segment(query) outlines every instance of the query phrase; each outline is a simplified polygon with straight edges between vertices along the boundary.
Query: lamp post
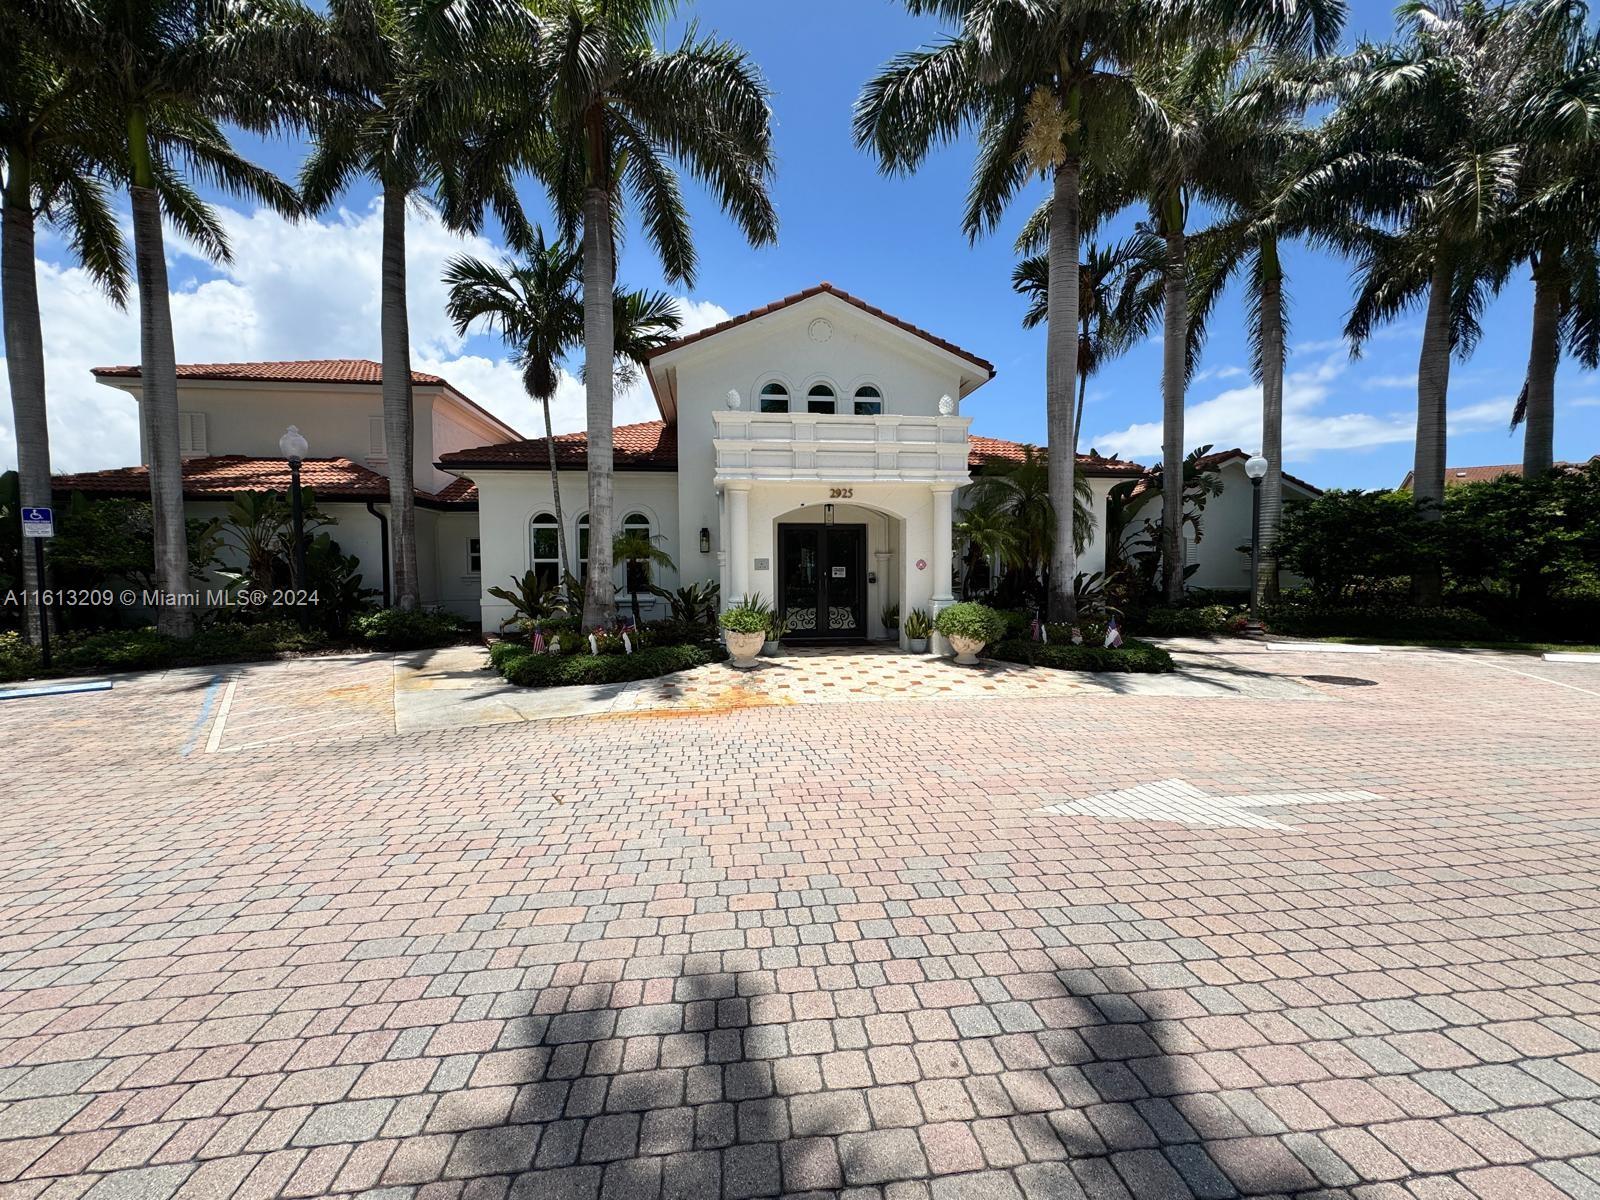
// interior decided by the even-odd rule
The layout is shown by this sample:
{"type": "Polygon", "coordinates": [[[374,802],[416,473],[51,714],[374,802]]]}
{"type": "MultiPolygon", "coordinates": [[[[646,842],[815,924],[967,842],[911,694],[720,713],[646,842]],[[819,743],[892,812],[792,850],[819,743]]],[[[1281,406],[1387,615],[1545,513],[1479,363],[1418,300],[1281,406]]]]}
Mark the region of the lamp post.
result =
{"type": "Polygon", "coordinates": [[[1252,485],[1252,524],[1250,598],[1250,614],[1252,621],[1258,620],[1258,589],[1260,553],[1261,484],[1268,470],[1268,460],[1259,453],[1247,459],[1244,469],[1252,485]]]}
{"type": "MultiPolygon", "coordinates": [[[[308,441],[292,424],[280,438],[279,447],[287,461],[290,471],[290,502],[293,548],[291,561],[292,587],[297,592],[303,590],[306,584],[306,566],[300,476],[302,462],[309,448],[308,441]]],[[[305,616],[305,606],[296,604],[303,624],[305,616]]]]}

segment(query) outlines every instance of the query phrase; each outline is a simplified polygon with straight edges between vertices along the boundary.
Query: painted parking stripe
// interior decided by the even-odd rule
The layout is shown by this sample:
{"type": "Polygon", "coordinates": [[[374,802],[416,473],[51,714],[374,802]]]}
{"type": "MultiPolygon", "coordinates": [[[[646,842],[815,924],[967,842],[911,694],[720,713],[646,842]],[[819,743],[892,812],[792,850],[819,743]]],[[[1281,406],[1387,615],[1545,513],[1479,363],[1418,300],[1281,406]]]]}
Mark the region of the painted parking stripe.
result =
{"type": "Polygon", "coordinates": [[[1593,664],[1600,664],[1600,653],[1552,652],[1547,652],[1542,655],[1543,661],[1556,662],[1577,662],[1593,664]]]}
{"type": "Polygon", "coordinates": [[[108,680],[95,680],[69,683],[49,684],[26,687],[0,690],[0,701],[7,700],[112,690],[112,683],[108,680]]]}
{"type": "Polygon", "coordinates": [[[180,756],[186,757],[191,753],[210,712],[223,677],[219,675],[213,677],[205,692],[200,711],[192,725],[189,734],[180,750],[180,756]]]}
{"type": "Polygon", "coordinates": [[[215,721],[210,731],[205,750],[208,755],[218,751],[236,690],[238,679],[234,678],[229,680],[215,721]]]}
{"type": "Polygon", "coordinates": [[[1311,642],[1303,643],[1281,643],[1267,642],[1265,648],[1271,651],[1338,653],[1358,653],[1375,654],[1383,652],[1378,646],[1352,644],[1311,642]]]}

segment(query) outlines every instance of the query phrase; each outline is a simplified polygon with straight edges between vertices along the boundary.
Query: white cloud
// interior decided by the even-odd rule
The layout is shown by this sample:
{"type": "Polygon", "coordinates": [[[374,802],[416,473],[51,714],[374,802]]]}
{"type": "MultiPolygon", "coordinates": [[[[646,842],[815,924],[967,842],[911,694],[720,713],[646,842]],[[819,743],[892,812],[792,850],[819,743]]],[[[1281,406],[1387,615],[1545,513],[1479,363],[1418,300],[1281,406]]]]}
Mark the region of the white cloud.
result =
{"type": "MultiPolygon", "coordinates": [[[[1361,449],[1413,441],[1415,434],[1415,411],[1329,413],[1321,410],[1350,365],[1346,357],[1336,353],[1309,367],[1286,373],[1284,385],[1284,457],[1290,461],[1304,461],[1323,451],[1361,449]]],[[[1237,446],[1248,449],[1258,447],[1261,439],[1261,388],[1251,385],[1226,390],[1210,398],[1185,407],[1185,442],[1189,448],[1209,443],[1221,448],[1237,446]]],[[[1153,459],[1161,453],[1162,429],[1160,420],[1139,423],[1094,437],[1091,444],[1103,453],[1113,453],[1135,459],[1153,459]]],[[[1450,409],[1449,428],[1457,433],[1493,428],[1509,420],[1510,400],[1501,398],[1450,409]]]]}
{"type": "Polygon", "coordinates": [[[1191,382],[1196,384],[1213,379],[1223,380],[1243,377],[1249,374],[1244,367],[1234,365],[1205,368],[1195,374],[1191,382]]]}
{"type": "MultiPolygon", "coordinates": [[[[293,223],[264,210],[250,213],[219,207],[234,250],[233,264],[212,270],[176,235],[168,238],[175,348],[179,361],[198,362],[311,358],[379,358],[379,293],[381,208],[377,203],[363,212],[343,210],[324,220],[293,223]]],[[[134,405],[124,394],[98,385],[90,376],[91,367],[139,361],[137,305],[121,312],[102,296],[80,268],[39,261],[37,270],[45,348],[53,466],[58,472],[130,465],[139,459],[134,405]]],[[[455,333],[444,314],[443,264],[456,253],[496,258],[501,250],[485,238],[454,236],[429,209],[413,208],[407,221],[408,309],[414,368],[438,374],[526,434],[542,433],[542,424],[507,358],[464,352],[465,339],[455,333]]],[[[558,432],[579,429],[585,424],[582,385],[565,372],[552,409],[558,432]]],[[[617,421],[649,419],[656,408],[643,381],[617,394],[617,421]]],[[[0,470],[16,462],[7,383],[0,370],[0,470]]],[[[684,301],[686,333],[728,318],[725,309],[704,300],[684,301]]]]}
{"type": "Polygon", "coordinates": [[[1567,406],[1575,408],[1600,408],[1600,396],[1584,396],[1568,401],[1567,406]]]}
{"type": "Polygon", "coordinates": [[[1361,387],[1366,390],[1393,389],[1415,389],[1417,382],[1417,375],[1413,373],[1385,374],[1367,376],[1361,380],[1361,387]]]}

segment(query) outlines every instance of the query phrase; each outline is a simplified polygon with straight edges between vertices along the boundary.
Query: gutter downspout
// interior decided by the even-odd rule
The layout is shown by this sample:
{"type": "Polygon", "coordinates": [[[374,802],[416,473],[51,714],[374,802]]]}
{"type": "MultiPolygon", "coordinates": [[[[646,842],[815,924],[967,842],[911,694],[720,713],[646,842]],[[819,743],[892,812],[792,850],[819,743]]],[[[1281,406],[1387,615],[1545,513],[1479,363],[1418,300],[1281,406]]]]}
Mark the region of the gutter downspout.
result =
{"type": "Polygon", "coordinates": [[[383,604],[386,609],[391,606],[391,584],[390,549],[388,531],[388,518],[375,507],[375,501],[368,499],[365,506],[367,511],[376,518],[380,526],[382,589],[383,604]]]}

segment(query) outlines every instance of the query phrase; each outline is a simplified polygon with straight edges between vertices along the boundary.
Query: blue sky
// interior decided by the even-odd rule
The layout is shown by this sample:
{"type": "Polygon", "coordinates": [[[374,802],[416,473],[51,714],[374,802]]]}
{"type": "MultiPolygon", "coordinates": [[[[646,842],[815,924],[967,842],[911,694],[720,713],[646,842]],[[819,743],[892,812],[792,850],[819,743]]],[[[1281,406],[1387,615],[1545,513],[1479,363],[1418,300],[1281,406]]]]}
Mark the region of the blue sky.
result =
{"type": "MultiPolygon", "coordinates": [[[[692,312],[696,325],[746,310],[825,279],[994,361],[999,374],[964,406],[976,432],[1022,440],[1044,440],[1043,332],[1021,329],[1022,301],[1010,291],[1011,240],[1044,186],[1017,202],[1001,233],[970,246],[959,226],[972,158],[969,143],[938,152],[912,177],[883,177],[850,140],[851,107],[862,84],[893,54],[939,35],[937,22],[910,17],[891,0],[809,0],[804,4],[702,0],[684,7],[684,15],[746,47],[773,89],[779,244],[753,251],[698,187],[688,185],[701,263],[692,312]]],[[[216,270],[179,246],[171,249],[180,358],[376,356],[376,223],[370,187],[359,187],[313,226],[291,227],[232,201],[225,215],[240,253],[234,267],[216,270]]],[[[1288,256],[1292,333],[1286,424],[1287,468],[1326,486],[1393,486],[1410,466],[1418,321],[1414,317],[1384,331],[1354,363],[1338,340],[1351,293],[1347,264],[1297,247],[1288,256]]],[[[138,356],[134,325],[105,309],[75,275],[59,242],[40,242],[53,395],[60,375],[72,405],[99,405],[92,438],[76,423],[61,432],[66,467],[133,461],[124,451],[129,416],[104,389],[84,388],[77,375],[88,354],[129,362],[138,356]],[[66,342],[52,321],[76,327],[66,342]]],[[[1493,304],[1478,352],[1452,375],[1451,464],[1518,462],[1521,438],[1505,429],[1527,354],[1529,287],[1520,278],[1493,304]]],[[[453,339],[438,316],[439,290],[428,274],[454,243],[420,215],[413,219],[412,308],[419,359],[530,432],[536,428],[495,339],[453,339]]],[[[1259,434],[1258,395],[1248,377],[1241,303],[1232,295],[1214,317],[1202,369],[1189,391],[1189,441],[1252,447],[1259,434]]],[[[1149,342],[1091,381],[1083,442],[1149,462],[1159,457],[1159,346],[1149,342]]],[[[1571,458],[1600,452],[1600,381],[1565,363],[1558,384],[1557,456],[1571,458]]],[[[627,286],[663,286],[644,238],[628,236],[618,274],[627,286]]],[[[1346,38],[1387,36],[1393,17],[1383,2],[1355,0],[1346,38]]],[[[303,146],[245,140],[240,144],[289,177],[298,170],[303,146]]],[[[575,382],[557,412],[567,428],[577,421],[575,382]]],[[[531,212],[545,219],[545,203],[532,185],[524,189],[531,212]]],[[[646,416],[638,396],[620,406],[619,418],[646,416]]],[[[1133,223],[1131,213],[1102,236],[1117,237],[1133,223]]]]}

